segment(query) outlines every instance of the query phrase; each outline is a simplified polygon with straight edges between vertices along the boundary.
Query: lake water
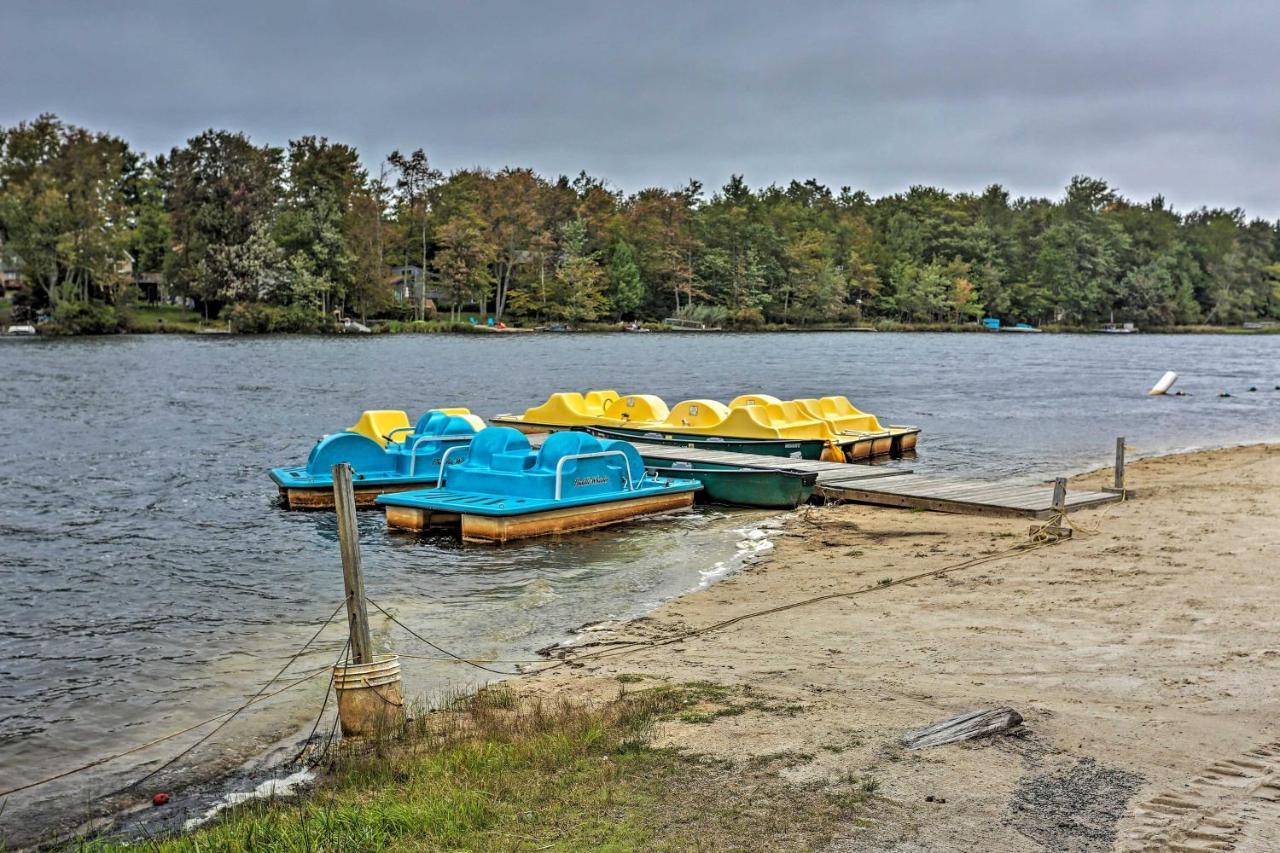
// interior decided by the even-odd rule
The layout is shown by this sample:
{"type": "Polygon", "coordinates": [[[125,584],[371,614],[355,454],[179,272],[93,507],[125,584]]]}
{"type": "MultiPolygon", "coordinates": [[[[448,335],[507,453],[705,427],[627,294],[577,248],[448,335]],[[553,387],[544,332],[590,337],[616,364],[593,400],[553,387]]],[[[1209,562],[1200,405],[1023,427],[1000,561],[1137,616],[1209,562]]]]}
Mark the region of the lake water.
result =
{"type": "MultiPolygon", "coordinates": [[[[924,427],[915,469],[977,476],[1047,477],[1109,463],[1117,435],[1125,435],[1141,454],[1280,438],[1280,336],[820,334],[421,336],[350,338],[127,337],[66,341],[0,341],[0,711],[0,791],[141,743],[233,707],[257,689],[342,601],[341,573],[332,513],[286,513],[277,507],[268,467],[302,462],[315,438],[353,423],[361,409],[465,405],[485,416],[524,409],[558,390],[603,388],[659,394],[670,403],[693,397],[730,398],[753,390],[785,398],[841,393],[888,422],[924,427]],[[1166,369],[1178,370],[1186,397],[1147,398],[1145,392],[1166,369]]],[[[584,623],[638,614],[733,567],[746,546],[743,531],[768,520],[768,514],[707,508],[677,519],[649,521],[558,540],[491,548],[386,533],[380,513],[360,514],[369,595],[444,647],[469,656],[523,659],[584,623]]],[[[0,820],[0,839],[50,818],[50,801],[62,818],[189,744],[193,735],[12,799],[0,820]]],[[[183,764],[231,761],[257,743],[314,719],[326,686],[322,676],[245,715],[183,764]]],[[[437,695],[490,677],[453,663],[406,660],[406,688],[437,695]]],[[[332,662],[343,644],[341,618],[299,672],[332,662]]],[[[435,653],[375,617],[376,629],[397,651],[429,657],[435,653]]],[[[148,786],[160,791],[182,780],[175,770],[148,786]]]]}

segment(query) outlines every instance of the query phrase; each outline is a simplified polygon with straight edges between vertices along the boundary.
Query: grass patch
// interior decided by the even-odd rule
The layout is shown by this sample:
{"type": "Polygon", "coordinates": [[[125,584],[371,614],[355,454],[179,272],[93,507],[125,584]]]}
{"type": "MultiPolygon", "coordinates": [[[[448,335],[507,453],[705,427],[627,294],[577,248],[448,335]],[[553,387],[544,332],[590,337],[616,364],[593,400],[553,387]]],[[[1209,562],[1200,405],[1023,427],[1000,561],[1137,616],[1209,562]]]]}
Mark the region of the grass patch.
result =
{"type": "Polygon", "coordinates": [[[846,742],[838,742],[826,744],[822,744],[820,748],[824,751],[836,754],[841,754],[850,749],[860,747],[863,743],[861,739],[855,737],[846,742]]]}
{"type": "Polygon", "coordinates": [[[758,712],[790,717],[796,716],[804,710],[804,706],[794,702],[774,703],[754,692],[749,686],[733,687],[705,681],[695,681],[674,685],[664,685],[647,691],[660,696],[677,710],[665,714],[663,718],[698,724],[707,724],[721,718],[738,716],[750,710],[758,712]]]}
{"type": "Polygon", "coordinates": [[[638,683],[644,680],[647,676],[642,674],[630,673],[621,673],[614,677],[619,683],[624,684],[638,683]]]}
{"type": "Polygon", "coordinates": [[[129,312],[130,327],[137,332],[146,333],[169,332],[173,333],[197,331],[201,326],[201,316],[198,312],[180,306],[168,305],[145,305],[133,307],[129,312]]]}
{"type": "MultiPolygon", "coordinates": [[[[522,698],[505,689],[485,690],[442,711],[418,715],[399,738],[378,739],[341,750],[315,791],[301,802],[256,802],[229,810],[214,823],[187,835],[140,844],[158,851],[411,850],[691,850],[758,849],[763,838],[771,849],[802,850],[818,848],[867,809],[862,803],[847,803],[825,791],[796,788],[768,776],[650,745],[654,725],[708,702],[726,702],[731,689],[705,683],[624,692],[612,701],[590,705],[522,698]]],[[[111,839],[93,839],[80,844],[85,851],[121,851],[129,844],[111,839]]]]}

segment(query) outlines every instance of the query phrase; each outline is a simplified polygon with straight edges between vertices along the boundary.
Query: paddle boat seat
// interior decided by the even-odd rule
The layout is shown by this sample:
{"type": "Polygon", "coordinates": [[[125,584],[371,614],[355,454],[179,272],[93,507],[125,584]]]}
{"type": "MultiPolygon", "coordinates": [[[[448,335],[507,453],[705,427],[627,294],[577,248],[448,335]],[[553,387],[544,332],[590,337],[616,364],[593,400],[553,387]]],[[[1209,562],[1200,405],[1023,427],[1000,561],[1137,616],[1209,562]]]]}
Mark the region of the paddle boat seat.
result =
{"type": "Polygon", "coordinates": [[[732,400],[729,404],[729,408],[740,408],[748,406],[761,406],[780,403],[780,399],[770,395],[760,394],[742,395],[732,400]]]}
{"type": "Polygon", "coordinates": [[[405,426],[396,428],[387,434],[388,446],[398,444],[410,449],[422,437],[437,438],[459,437],[468,440],[485,427],[484,421],[465,408],[444,408],[428,410],[421,415],[413,427],[405,426]]]}
{"type": "Polygon", "coordinates": [[[770,431],[778,437],[834,439],[834,434],[826,422],[808,417],[792,403],[770,403],[759,406],[749,406],[731,410],[732,416],[740,422],[758,424],[759,428],[770,431]]]}
{"type": "Polygon", "coordinates": [[[348,428],[347,432],[361,434],[380,444],[385,446],[388,440],[388,436],[409,427],[409,420],[407,415],[404,411],[396,410],[365,410],[361,415],[356,424],[348,428]]]}
{"type": "Polygon", "coordinates": [[[603,415],[611,405],[619,399],[620,395],[616,390],[589,390],[583,394],[583,399],[589,414],[598,415],[603,415]]]}
{"type": "Polygon", "coordinates": [[[467,461],[447,469],[444,482],[438,489],[382,495],[376,501],[386,506],[389,525],[417,531],[457,520],[464,539],[495,541],[599,526],[644,514],[690,505],[700,484],[692,480],[646,477],[643,461],[631,443],[602,439],[577,431],[552,433],[536,452],[524,434],[512,428],[492,427],[479,434],[472,443],[467,461]]]}
{"type": "Polygon", "coordinates": [[[747,410],[755,421],[774,429],[789,437],[798,437],[802,432],[810,437],[833,438],[835,432],[823,418],[807,410],[796,401],[783,401],[770,395],[756,394],[739,396],[729,403],[731,411],[747,410]]]}
{"type": "Polygon", "coordinates": [[[687,430],[702,431],[716,428],[729,417],[730,410],[718,401],[706,399],[694,399],[680,402],[671,410],[663,425],[674,430],[687,430]]]}
{"type": "Polygon", "coordinates": [[[567,499],[619,491],[643,478],[644,466],[638,453],[630,443],[597,438],[582,432],[560,432],[550,435],[536,452],[524,434],[508,428],[493,427],[473,440],[469,461],[449,470],[446,476],[446,487],[449,492],[472,492],[531,500],[560,500],[558,492],[567,499]]]}
{"type": "Polygon", "coordinates": [[[837,432],[868,432],[875,433],[887,431],[873,414],[865,413],[842,413],[826,398],[799,398],[793,402],[811,417],[825,420],[837,432]]]}
{"type": "Polygon", "coordinates": [[[324,508],[333,506],[332,487],[332,466],[344,462],[350,465],[358,502],[362,496],[372,500],[376,495],[389,490],[427,487],[435,484],[443,463],[457,464],[465,459],[468,445],[485,427],[483,421],[471,415],[450,415],[436,409],[423,415],[416,426],[399,428],[410,431],[398,433],[405,439],[382,444],[361,432],[345,431],[324,437],[312,447],[305,466],[274,468],[270,473],[290,507],[324,508]]]}
{"type": "Polygon", "coordinates": [[[842,395],[834,395],[820,398],[821,402],[832,411],[840,415],[850,415],[863,414],[864,412],[853,405],[847,397],[842,395]]]}
{"type": "Polygon", "coordinates": [[[671,413],[662,399],[654,395],[641,394],[643,395],[628,395],[614,400],[605,410],[603,420],[612,424],[622,425],[629,424],[659,422],[665,421],[671,413]]]}
{"type": "Polygon", "coordinates": [[[552,394],[545,403],[528,409],[519,420],[531,424],[569,427],[590,425],[598,422],[603,417],[608,406],[620,398],[616,391],[604,390],[602,391],[588,391],[585,395],[577,392],[562,392],[552,394]]]}
{"type": "MultiPolygon", "coordinates": [[[[877,419],[873,419],[879,428],[892,434],[893,451],[897,453],[914,450],[917,445],[921,430],[917,427],[911,426],[884,425],[877,419]]],[[[829,411],[842,416],[851,416],[862,415],[873,417],[854,406],[845,396],[837,395],[819,398],[819,402],[825,411],[829,411]]]]}

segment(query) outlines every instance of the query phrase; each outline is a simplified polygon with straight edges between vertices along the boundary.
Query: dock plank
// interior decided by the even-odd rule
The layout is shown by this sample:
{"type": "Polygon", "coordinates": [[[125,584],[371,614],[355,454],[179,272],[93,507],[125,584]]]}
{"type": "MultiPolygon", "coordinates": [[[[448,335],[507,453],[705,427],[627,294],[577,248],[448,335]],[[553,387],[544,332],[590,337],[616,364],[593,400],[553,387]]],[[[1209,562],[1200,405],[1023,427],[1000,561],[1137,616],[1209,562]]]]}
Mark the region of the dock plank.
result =
{"type": "MultiPolygon", "coordinates": [[[[1052,515],[1053,485],[995,480],[988,481],[942,475],[916,473],[911,469],[892,464],[882,465],[849,464],[637,442],[633,442],[643,457],[663,461],[720,464],[767,470],[795,470],[818,473],[817,495],[823,499],[855,502],[875,505],[997,517],[1047,518],[1052,515]]],[[[1121,501],[1122,496],[1112,492],[1088,491],[1075,492],[1067,491],[1066,508],[1070,511],[1121,501]]]]}

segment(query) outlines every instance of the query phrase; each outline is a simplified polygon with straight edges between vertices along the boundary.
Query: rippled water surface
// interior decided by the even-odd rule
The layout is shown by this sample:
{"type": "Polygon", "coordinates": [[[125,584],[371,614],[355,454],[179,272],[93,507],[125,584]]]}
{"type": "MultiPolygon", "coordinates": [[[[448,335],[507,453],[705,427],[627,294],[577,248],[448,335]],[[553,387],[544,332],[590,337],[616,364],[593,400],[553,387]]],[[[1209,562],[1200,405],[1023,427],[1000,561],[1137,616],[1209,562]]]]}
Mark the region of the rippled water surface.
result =
{"type": "MultiPolygon", "coordinates": [[[[485,416],[524,409],[556,390],[603,388],[658,394],[671,402],[694,397],[730,398],[752,390],[787,397],[842,393],[889,422],[920,425],[925,430],[914,469],[1039,478],[1108,462],[1115,436],[1124,434],[1143,453],[1280,438],[1280,337],[847,334],[769,335],[582,335],[314,338],[129,337],[67,341],[0,341],[0,664],[0,790],[136,744],[231,707],[258,687],[342,600],[333,514],[282,512],[265,469],[302,461],[314,438],[352,423],[361,409],[465,405],[485,416]],[[1185,398],[1148,398],[1143,394],[1165,369],[1179,370],[1185,398]]],[[[442,644],[470,656],[523,657],[582,623],[635,614],[706,580],[704,572],[735,557],[744,529],[765,515],[706,509],[681,518],[650,521],[558,540],[490,549],[388,534],[378,513],[360,514],[369,595],[442,644]]],[[[300,724],[314,715],[325,688],[321,677],[229,730],[241,738],[300,724]]],[[[405,675],[413,691],[440,691],[486,675],[414,658],[405,675]]],[[[128,759],[77,779],[57,795],[85,799],[139,772],[128,759]]],[[[338,654],[341,630],[331,630],[306,667],[318,668],[338,654]]],[[[430,657],[433,652],[375,620],[397,650],[430,657]]],[[[137,757],[151,762],[189,740],[137,757]]],[[[32,801],[18,797],[9,820],[32,801]]]]}

